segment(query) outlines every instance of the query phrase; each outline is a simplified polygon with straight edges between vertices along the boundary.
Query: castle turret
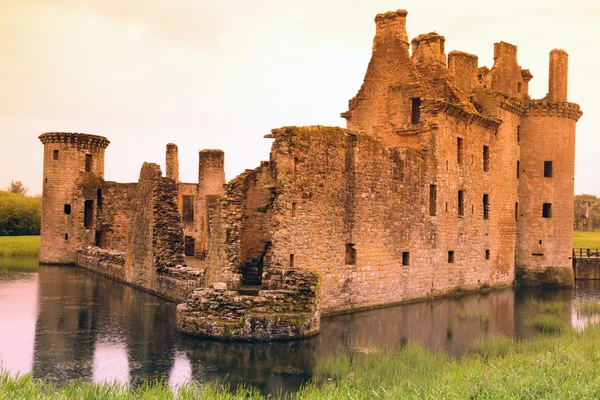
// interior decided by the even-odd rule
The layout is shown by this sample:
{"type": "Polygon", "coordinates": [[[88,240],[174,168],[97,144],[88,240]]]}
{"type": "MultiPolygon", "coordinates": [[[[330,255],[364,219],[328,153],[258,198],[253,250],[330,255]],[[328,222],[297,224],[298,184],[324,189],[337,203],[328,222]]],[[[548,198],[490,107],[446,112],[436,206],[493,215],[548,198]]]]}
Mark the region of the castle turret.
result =
{"type": "Polygon", "coordinates": [[[578,105],[566,102],[567,74],[567,53],[561,50],[553,50],[550,54],[550,78],[549,95],[544,99],[526,102],[520,130],[520,161],[519,200],[517,212],[518,224],[518,241],[516,262],[517,276],[525,285],[556,286],[569,286],[573,283],[572,260],[573,214],[575,142],[576,123],[582,114],[578,105]]]}
{"type": "Polygon", "coordinates": [[[57,264],[76,263],[76,250],[81,247],[94,244],[96,239],[95,226],[96,210],[102,195],[99,189],[102,183],[104,174],[104,152],[110,142],[105,137],[76,133],[44,133],[38,137],[44,145],[43,187],[40,259],[41,263],[57,264]]]}

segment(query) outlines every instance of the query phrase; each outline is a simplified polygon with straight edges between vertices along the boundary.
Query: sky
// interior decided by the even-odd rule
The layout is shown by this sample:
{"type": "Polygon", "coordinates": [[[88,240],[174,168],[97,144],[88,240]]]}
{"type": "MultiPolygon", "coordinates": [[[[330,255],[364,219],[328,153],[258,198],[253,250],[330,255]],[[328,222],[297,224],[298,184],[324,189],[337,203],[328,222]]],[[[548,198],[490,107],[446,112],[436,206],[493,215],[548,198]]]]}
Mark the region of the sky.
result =
{"type": "Polygon", "coordinates": [[[197,183],[198,150],[215,147],[224,150],[227,180],[269,158],[271,140],[263,138],[273,128],[289,125],[346,125],[339,116],[362,83],[371,52],[375,14],[402,8],[408,10],[407,27],[409,38],[434,31],[446,37],[446,51],[459,50],[479,55],[479,66],[493,66],[493,42],[505,41],[517,45],[519,64],[533,73],[529,95],[539,99],[547,94],[549,50],[563,48],[569,53],[569,100],[580,104],[584,114],[577,124],[575,192],[600,195],[599,163],[600,89],[600,2],[596,0],[505,0],[501,1],[461,0],[448,1],[336,0],[237,0],[223,1],[185,0],[0,0],[0,189],[6,189],[12,181],[22,180],[31,195],[41,193],[43,147],[37,137],[44,132],[79,132],[106,136],[111,142],[106,152],[105,179],[122,182],[136,182],[143,161],[159,163],[164,171],[165,145],[172,141],[179,146],[180,180],[197,183]]]}

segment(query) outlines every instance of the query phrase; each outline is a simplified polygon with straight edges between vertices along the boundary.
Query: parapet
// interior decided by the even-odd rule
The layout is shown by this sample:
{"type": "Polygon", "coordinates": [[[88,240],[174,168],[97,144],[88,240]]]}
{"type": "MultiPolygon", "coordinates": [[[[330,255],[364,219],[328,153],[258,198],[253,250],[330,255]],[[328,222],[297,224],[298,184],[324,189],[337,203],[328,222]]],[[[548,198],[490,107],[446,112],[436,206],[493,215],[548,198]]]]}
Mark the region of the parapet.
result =
{"type": "Polygon", "coordinates": [[[63,132],[48,132],[40,135],[39,139],[43,144],[54,143],[65,143],[80,147],[98,147],[106,149],[110,143],[108,139],[102,136],[79,133],[63,132]]]}

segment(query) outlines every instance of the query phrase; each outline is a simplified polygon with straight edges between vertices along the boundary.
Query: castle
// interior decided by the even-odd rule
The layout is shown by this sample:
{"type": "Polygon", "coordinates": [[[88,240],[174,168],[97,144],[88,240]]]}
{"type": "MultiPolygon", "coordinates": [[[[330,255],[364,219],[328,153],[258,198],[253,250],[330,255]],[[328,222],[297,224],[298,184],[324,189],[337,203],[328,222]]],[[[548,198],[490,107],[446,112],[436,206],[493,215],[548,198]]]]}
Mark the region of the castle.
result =
{"type": "Polygon", "coordinates": [[[405,10],[377,15],[373,51],[363,84],[342,115],[347,121],[347,129],[320,126],[275,128],[266,138],[274,139],[269,160],[225,183],[223,151],[207,150],[200,151],[198,183],[181,183],[178,178],[178,147],[167,144],[165,178],[156,164],[143,164],[138,183],[116,183],[103,180],[104,152],[109,143],[104,137],[72,133],[46,133],[39,136],[44,146],[44,173],[41,263],[73,263],[178,301],[178,329],[193,335],[237,339],[278,339],[308,336],[318,332],[320,315],[381,306],[464,291],[511,285],[516,280],[525,285],[570,286],[573,282],[572,262],[575,126],[582,113],[578,105],[567,101],[568,54],[562,50],[551,50],[548,94],[542,99],[530,99],[527,86],[533,75],[518,64],[516,45],[495,42],[493,68],[479,67],[477,56],[458,51],[445,54],[444,37],[432,32],[407,41],[405,10]],[[185,255],[206,258],[202,268],[187,267],[185,255]]]}

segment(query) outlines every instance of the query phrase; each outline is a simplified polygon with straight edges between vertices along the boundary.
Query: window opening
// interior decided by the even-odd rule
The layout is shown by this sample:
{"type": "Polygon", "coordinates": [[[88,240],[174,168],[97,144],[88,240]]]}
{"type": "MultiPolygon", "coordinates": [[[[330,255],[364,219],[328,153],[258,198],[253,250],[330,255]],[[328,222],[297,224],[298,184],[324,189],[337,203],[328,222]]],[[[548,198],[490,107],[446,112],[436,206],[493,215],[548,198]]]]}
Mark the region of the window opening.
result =
{"type": "Polygon", "coordinates": [[[420,113],[421,99],[419,98],[414,98],[413,97],[412,102],[411,125],[412,124],[419,124],[420,122],[420,113]]]}
{"type": "Polygon", "coordinates": [[[403,252],[402,255],[402,265],[407,266],[409,265],[410,260],[410,256],[409,252],[403,252]]]}
{"type": "Polygon", "coordinates": [[[485,259],[488,260],[490,259],[490,251],[491,250],[487,249],[485,251],[485,259]]]}
{"type": "Polygon", "coordinates": [[[464,216],[464,190],[459,190],[458,193],[458,216],[460,217],[464,216]]]}
{"type": "Polygon", "coordinates": [[[483,146],[483,171],[485,172],[489,172],[489,146],[483,146]]]}
{"type": "Polygon", "coordinates": [[[551,218],[552,216],[552,204],[550,203],[543,203],[543,208],[542,217],[545,218],[551,218]]]}
{"type": "Polygon", "coordinates": [[[291,215],[292,217],[296,217],[297,207],[296,203],[293,202],[291,206],[291,215]]]}
{"type": "Polygon", "coordinates": [[[457,138],[457,162],[458,164],[462,164],[463,160],[463,139],[461,138],[457,138]]]}
{"type": "Polygon", "coordinates": [[[521,127],[519,124],[517,127],[517,142],[520,142],[521,138],[521,127]]]}
{"type": "Polygon", "coordinates": [[[489,195],[487,194],[483,194],[483,218],[485,219],[489,219],[489,195]]]}
{"type": "Polygon", "coordinates": [[[448,251],[448,263],[454,263],[454,251],[448,251]]]}
{"type": "Polygon", "coordinates": [[[85,200],[84,207],[84,226],[87,230],[93,227],[93,222],[94,218],[93,213],[93,209],[94,201],[92,200],[85,200]]]}
{"type": "Polygon", "coordinates": [[[515,221],[518,221],[519,213],[519,203],[517,202],[515,202],[515,221]]]}
{"type": "Polygon", "coordinates": [[[102,212],[103,202],[103,194],[102,189],[97,189],[97,206],[98,212],[102,212]]]}
{"type": "Polygon", "coordinates": [[[553,175],[553,162],[551,161],[544,161],[544,177],[552,177],[553,175]]]}
{"type": "Polygon", "coordinates": [[[71,204],[65,204],[64,207],[64,213],[68,215],[71,214],[71,204]]]}
{"type": "Polygon", "coordinates": [[[90,154],[86,154],[85,165],[85,171],[87,172],[91,172],[92,166],[92,155],[90,154]]]}
{"type": "Polygon", "coordinates": [[[295,262],[294,258],[294,254],[290,254],[289,260],[289,264],[290,268],[294,268],[294,262],[295,262]]]}
{"type": "Polygon", "coordinates": [[[193,222],[194,220],[194,204],[195,196],[189,195],[184,195],[183,198],[183,205],[182,216],[183,222],[193,222]]]}
{"type": "Polygon", "coordinates": [[[517,179],[520,178],[520,162],[518,159],[517,162],[516,175],[517,179]]]}
{"type": "Polygon", "coordinates": [[[357,259],[357,253],[355,247],[354,249],[354,244],[350,243],[349,243],[344,247],[346,248],[345,255],[345,264],[348,265],[356,265],[357,259]]]}
{"type": "Polygon", "coordinates": [[[430,216],[435,216],[436,214],[436,207],[437,189],[436,185],[431,184],[430,186],[429,195],[429,210],[430,216]]]}
{"type": "Polygon", "coordinates": [[[58,160],[59,158],[59,150],[53,150],[53,158],[54,160],[58,160]]]}

